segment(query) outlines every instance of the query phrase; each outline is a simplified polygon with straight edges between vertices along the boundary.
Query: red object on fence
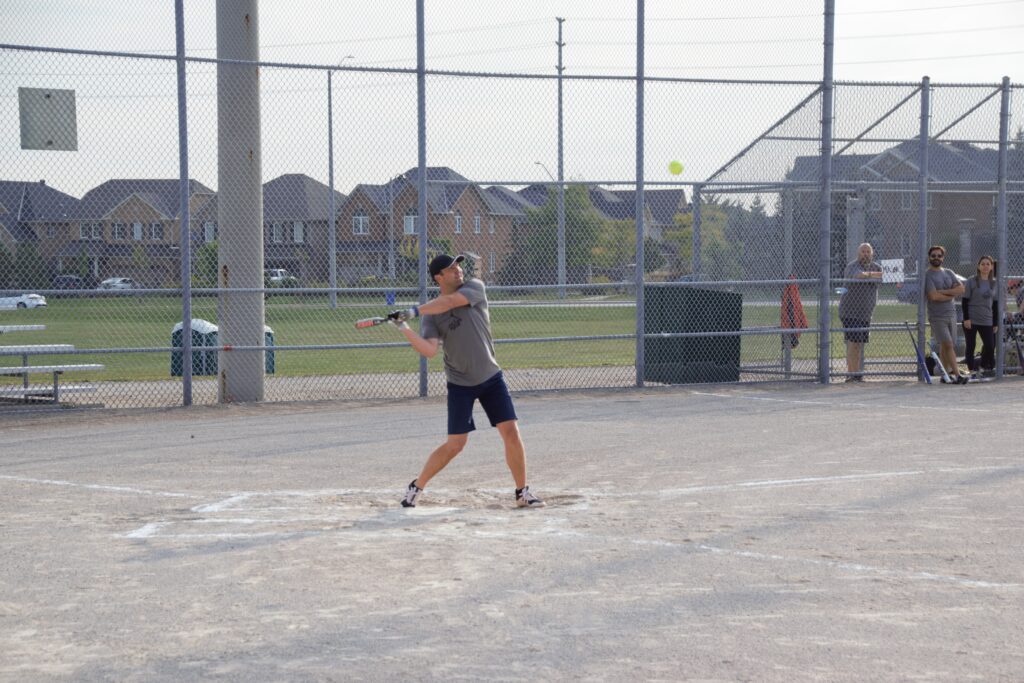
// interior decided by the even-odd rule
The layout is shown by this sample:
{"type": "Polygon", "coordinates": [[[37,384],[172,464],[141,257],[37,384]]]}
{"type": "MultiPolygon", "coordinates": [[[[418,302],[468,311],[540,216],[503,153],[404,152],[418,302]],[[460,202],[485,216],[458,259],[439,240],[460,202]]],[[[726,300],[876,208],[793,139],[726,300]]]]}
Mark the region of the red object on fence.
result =
{"type": "MultiPolygon", "coordinates": [[[[783,289],[781,307],[781,327],[789,329],[806,329],[808,325],[800,297],[798,286],[794,281],[785,285],[783,289]]],[[[790,333],[783,336],[788,339],[790,347],[794,348],[798,346],[800,333],[790,333]]],[[[789,278],[795,280],[795,275],[789,278]]]]}

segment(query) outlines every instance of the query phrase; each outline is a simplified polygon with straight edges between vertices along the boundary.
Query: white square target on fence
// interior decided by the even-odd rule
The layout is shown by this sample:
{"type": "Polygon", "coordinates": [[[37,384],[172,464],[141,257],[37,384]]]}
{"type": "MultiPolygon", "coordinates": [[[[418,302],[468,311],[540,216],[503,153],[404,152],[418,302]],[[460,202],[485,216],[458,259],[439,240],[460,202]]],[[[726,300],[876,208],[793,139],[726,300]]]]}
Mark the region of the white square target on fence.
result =
{"type": "Polygon", "coordinates": [[[18,87],[21,142],[21,148],[27,150],[77,151],[77,135],[75,90],[28,88],[18,87]]]}

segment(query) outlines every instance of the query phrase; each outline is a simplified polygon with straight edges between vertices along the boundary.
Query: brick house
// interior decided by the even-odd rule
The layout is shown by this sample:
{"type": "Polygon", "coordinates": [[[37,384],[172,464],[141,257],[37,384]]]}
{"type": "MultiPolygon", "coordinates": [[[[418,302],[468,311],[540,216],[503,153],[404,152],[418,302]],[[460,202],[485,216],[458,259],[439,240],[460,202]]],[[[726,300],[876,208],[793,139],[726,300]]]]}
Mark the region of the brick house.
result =
{"type": "MultiPolygon", "coordinates": [[[[80,203],[77,198],[50,187],[43,181],[34,182],[20,181],[0,181],[0,242],[12,258],[24,247],[30,245],[35,251],[46,271],[32,274],[25,286],[44,288],[54,274],[52,265],[61,248],[77,235],[77,217],[80,203]]],[[[13,272],[0,274],[0,286],[17,286],[30,274],[18,272],[18,264],[12,261],[13,272]]]]}
{"type": "MultiPolygon", "coordinates": [[[[304,286],[327,282],[329,267],[327,257],[329,236],[330,188],[305,174],[284,174],[263,184],[263,218],[264,268],[284,268],[297,277],[304,286]]],[[[218,204],[215,198],[190,218],[194,248],[218,238],[218,204]]],[[[335,191],[335,212],[339,211],[346,199],[345,194],[335,191]]]]}
{"type": "MultiPolygon", "coordinates": [[[[418,169],[413,168],[382,185],[359,184],[354,188],[339,213],[337,256],[339,281],[353,283],[369,276],[386,280],[415,276],[418,223],[418,169]]],[[[475,275],[486,281],[493,281],[510,249],[513,227],[525,218],[522,202],[511,198],[504,188],[483,188],[447,167],[427,168],[428,251],[448,249],[456,253],[472,252],[480,256],[475,275]]]]}
{"type": "MultiPolygon", "coordinates": [[[[99,280],[116,276],[131,277],[146,287],[176,287],[180,281],[180,250],[179,179],[116,179],[107,181],[85,193],[79,203],[74,233],[55,253],[56,270],[77,273],[81,262],[85,261],[90,275],[99,280]]],[[[213,191],[198,181],[189,180],[190,215],[200,210],[214,197],[213,191]]]]}

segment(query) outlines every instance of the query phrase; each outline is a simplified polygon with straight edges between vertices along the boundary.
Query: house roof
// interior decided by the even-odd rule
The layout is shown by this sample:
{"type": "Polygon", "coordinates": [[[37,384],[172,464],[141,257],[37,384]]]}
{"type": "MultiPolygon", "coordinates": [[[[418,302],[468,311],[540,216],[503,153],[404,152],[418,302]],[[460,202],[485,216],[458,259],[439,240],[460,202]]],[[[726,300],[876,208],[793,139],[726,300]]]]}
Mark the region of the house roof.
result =
{"type": "MultiPolygon", "coordinates": [[[[635,218],[635,190],[609,190],[597,185],[588,187],[588,193],[592,204],[601,215],[612,220],[631,220],[635,218]]],[[[674,221],[674,216],[686,209],[686,195],[684,189],[644,189],[644,200],[647,210],[656,224],[672,225],[674,221]]],[[[517,192],[527,207],[535,208],[547,203],[549,196],[549,186],[545,184],[536,184],[525,187],[517,192]]]]}
{"type": "MultiPolygon", "coordinates": [[[[466,189],[474,183],[447,167],[427,167],[426,172],[426,196],[429,213],[450,213],[455,203],[466,189]]],[[[361,191],[372,201],[378,212],[383,213],[388,211],[389,204],[405,190],[410,188],[415,192],[418,185],[418,168],[413,168],[381,185],[361,184],[355,187],[350,197],[361,191]]]]}
{"type": "Polygon", "coordinates": [[[36,236],[29,223],[55,222],[64,222],[74,220],[78,210],[79,199],[50,187],[43,182],[11,181],[0,181],[0,228],[4,229],[17,241],[34,240],[36,236]]]}
{"type": "MultiPolygon", "coordinates": [[[[264,220],[272,221],[279,220],[328,220],[330,205],[330,187],[304,174],[284,174],[263,184],[263,202],[264,220]]],[[[339,211],[346,198],[344,194],[335,190],[335,212],[339,211]]]]}
{"type": "MultiPolygon", "coordinates": [[[[163,215],[173,219],[179,216],[179,179],[111,179],[90,190],[82,197],[79,207],[79,219],[84,220],[99,220],[104,218],[115,208],[133,196],[137,196],[163,215]]],[[[195,180],[189,180],[189,197],[198,194],[213,194],[213,190],[195,180]]]]}
{"type": "MultiPolygon", "coordinates": [[[[998,150],[991,148],[982,148],[970,143],[955,141],[945,142],[933,141],[928,144],[928,173],[930,181],[942,183],[993,183],[997,182],[998,150]]],[[[905,181],[909,175],[916,176],[919,166],[919,144],[917,140],[908,140],[885,150],[878,154],[858,154],[842,155],[833,158],[832,167],[833,178],[837,180],[892,181],[905,181]]],[[[787,176],[788,180],[815,182],[820,178],[820,157],[797,157],[792,172],[787,176]]],[[[1024,154],[1011,153],[1008,165],[1008,180],[1024,180],[1024,154]]]]}

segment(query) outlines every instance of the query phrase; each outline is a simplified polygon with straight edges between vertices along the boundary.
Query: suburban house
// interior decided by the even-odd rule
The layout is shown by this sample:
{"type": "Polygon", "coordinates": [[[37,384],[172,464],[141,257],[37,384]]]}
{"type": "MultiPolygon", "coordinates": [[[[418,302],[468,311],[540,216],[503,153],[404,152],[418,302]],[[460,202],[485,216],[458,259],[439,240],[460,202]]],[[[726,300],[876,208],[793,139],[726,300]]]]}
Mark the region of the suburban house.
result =
{"type": "MultiPolygon", "coordinates": [[[[675,215],[689,212],[689,206],[684,189],[644,189],[644,219],[645,235],[657,240],[662,239],[664,229],[675,226],[675,215]]],[[[635,221],[635,189],[611,190],[595,185],[587,188],[590,201],[600,217],[606,220],[623,221],[635,221]]],[[[533,207],[540,207],[549,200],[549,191],[557,191],[557,186],[548,184],[534,184],[521,189],[518,194],[533,207]]]]}
{"type": "MultiPolygon", "coordinates": [[[[329,187],[304,174],[284,174],[263,184],[263,218],[264,268],[284,268],[305,286],[328,282],[329,266],[327,258],[329,237],[330,193],[329,187]]],[[[190,217],[190,221],[194,247],[211,242],[218,238],[218,204],[215,196],[211,201],[190,217]]],[[[334,211],[338,212],[346,200],[345,194],[334,191],[334,211]]]]}
{"type": "MultiPolygon", "coordinates": [[[[131,277],[147,287],[176,287],[180,281],[180,183],[178,179],[115,179],[107,181],[85,193],[78,205],[77,220],[71,234],[60,245],[55,254],[54,272],[87,273],[96,279],[118,276],[131,277]]],[[[195,180],[189,180],[190,213],[197,212],[214,198],[214,191],[195,180]]]]}
{"type": "MultiPolygon", "coordinates": [[[[381,185],[360,184],[353,189],[340,212],[337,245],[339,281],[352,283],[370,277],[391,280],[415,273],[418,244],[418,169],[413,168],[381,185]]],[[[426,178],[429,239],[428,250],[477,254],[476,275],[485,281],[494,279],[510,250],[513,228],[525,218],[524,203],[505,188],[483,188],[447,167],[430,167],[426,178]]]]}
{"type": "MultiPolygon", "coordinates": [[[[914,140],[891,147],[878,154],[840,155],[833,159],[832,251],[833,270],[849,261],[859,241],[870,241],[881,258],[904,258],[910,266],[917,259],[918,213],[919,144],[914,140]],[[903,183],[898,187],[885,187],[890,183],[903,183]]],[[[929,243],[940,243],[948,249],[947,266],[970,268],[982,254],[996,254],[997,150],[963,142],[930,142],[929,147],[927,218],[929,243]]],[[[794,201],[796,242],[816,243],[816,216],[818,197],[817,192],[796,192],[794,201]]],[[[820,158],[799,156],[787,180],[817,182],[820,177],[820,158]]],[[[1010,153],[1009,180],[1018,182],[1024,179],[1024,164],[1018,151],[1010,153]]],[[[1019,212],[1010,211],[1010,242],[1024,234],[1019,212]]],[[[814,255],[804,259],[804,274],[816,271],[814,255]]],[[[1010,202],[1015,206],[1020,203],[1019,198],[1010,202]]]]}
{"type": "Polygon", "coordinates": [[[42,266],[53,261],[61,246],[77,236],[79,199],[48,186],[44,181],[33,182],[21,181],[0,181],[0,244],[13,259],[9,262],[4,262],[3,267],[8,268],[13,272],[0,273],[0,286],[13,286],[22,285],[36,287],[45,286],[49,281],[49,272],[41,273],[19,272],[19,265],[14,257],[27,248],[31,248],[42,266]]]}

